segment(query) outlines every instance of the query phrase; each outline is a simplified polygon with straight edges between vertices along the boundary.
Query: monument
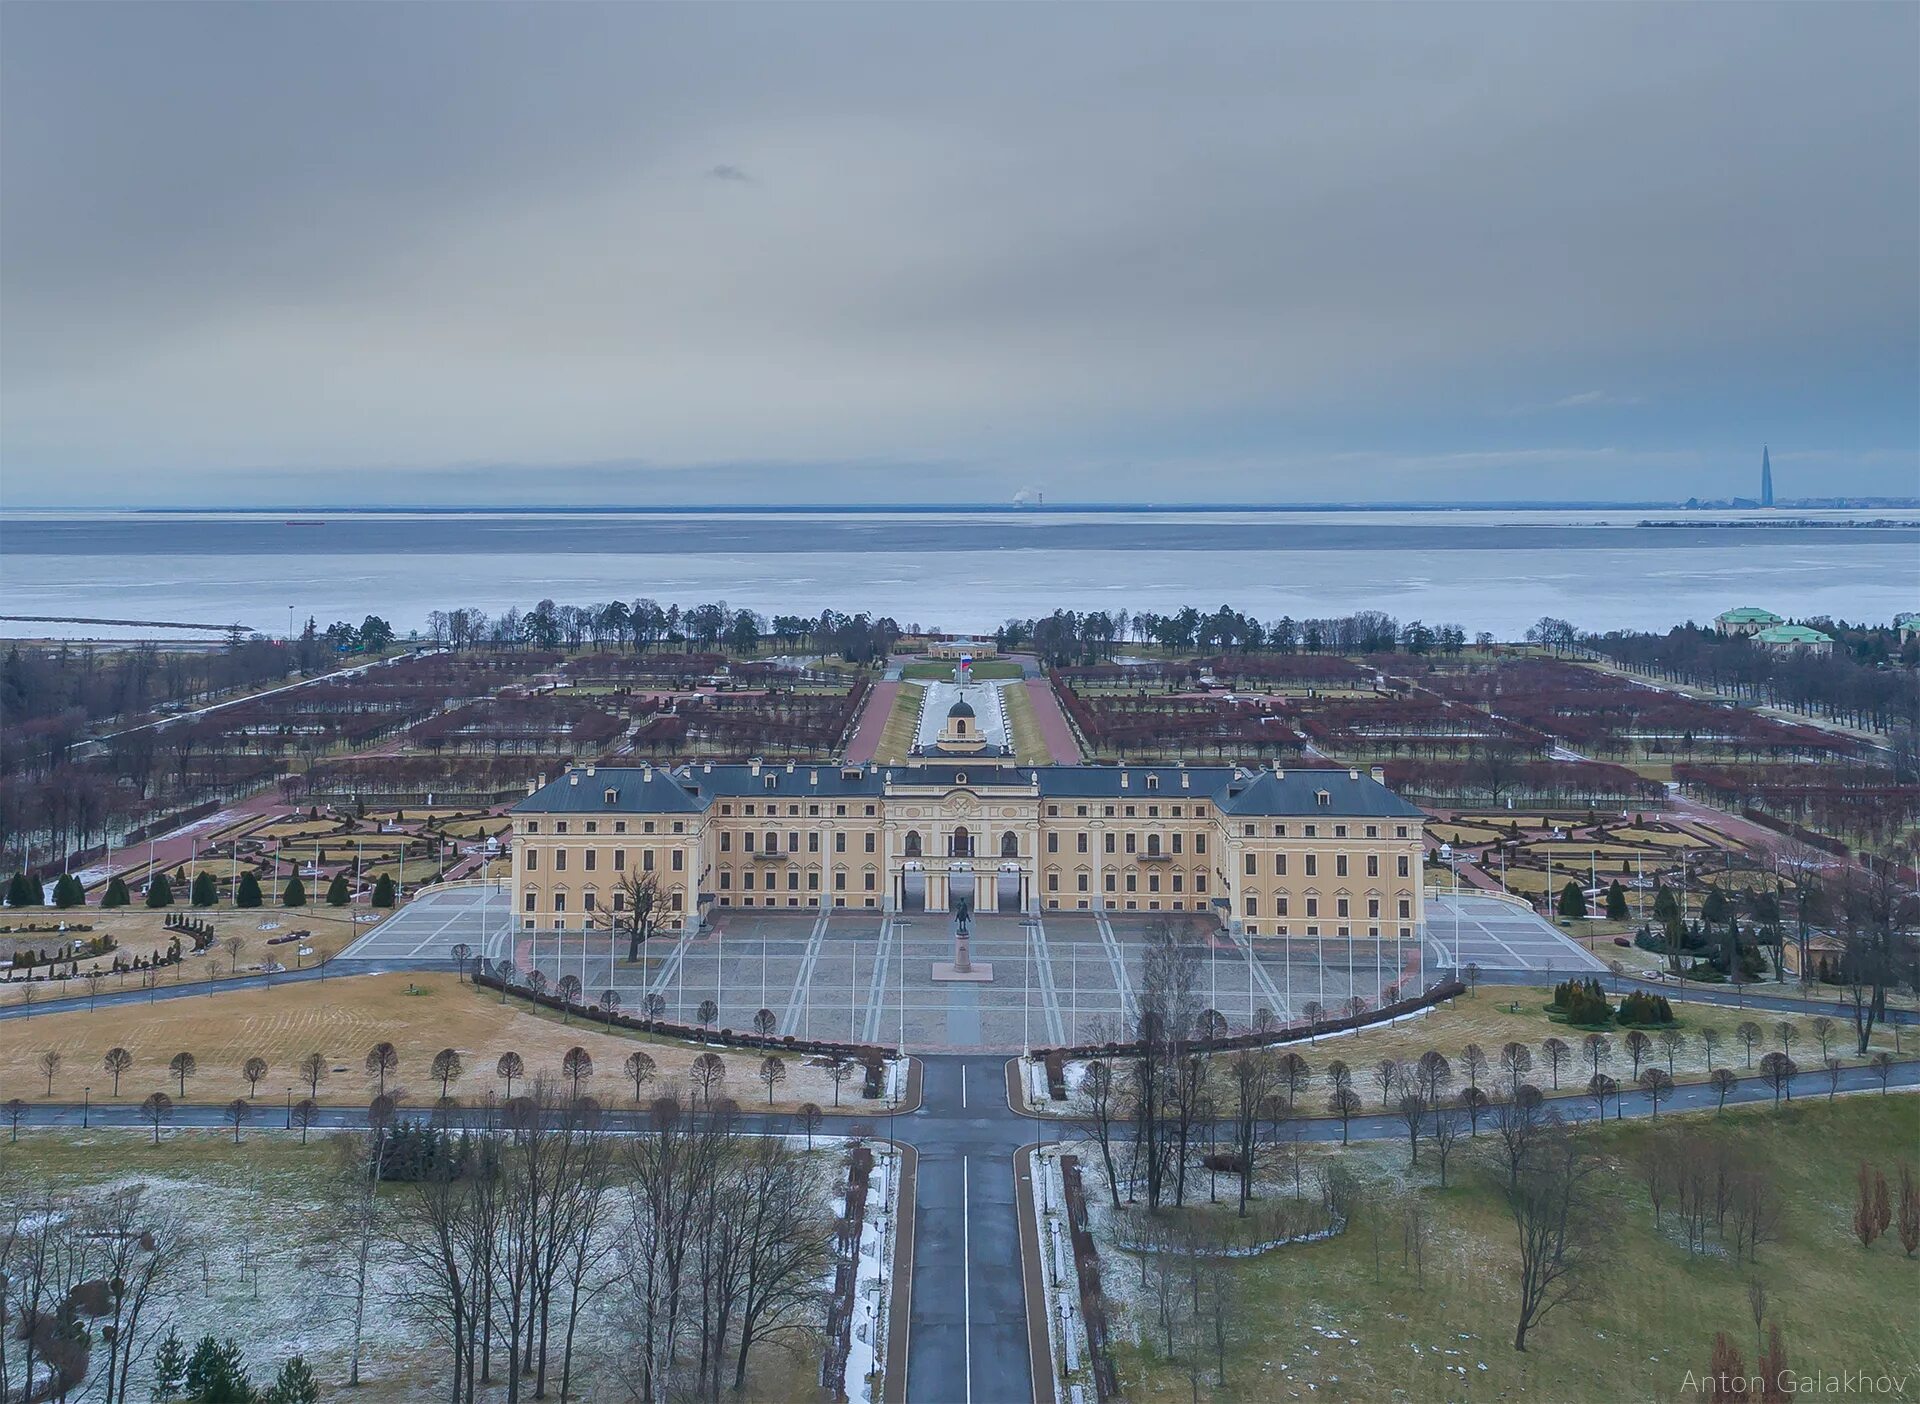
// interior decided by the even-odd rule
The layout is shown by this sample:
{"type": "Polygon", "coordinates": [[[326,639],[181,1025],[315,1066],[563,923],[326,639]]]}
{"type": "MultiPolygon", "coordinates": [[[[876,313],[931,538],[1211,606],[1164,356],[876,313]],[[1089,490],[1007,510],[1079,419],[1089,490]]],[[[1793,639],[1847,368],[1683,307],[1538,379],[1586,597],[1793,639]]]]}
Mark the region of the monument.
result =
{"type": "Polygon", "coordinates": [[[950,962],[937,962],[933,965],[931,977],[936,982],[990,982],[993,978],[993,967],[991,963],[973,964],[970,958],[970,920],[972,913],[972,898],[963,895],[955,899],[953,906],[955,945],[955,959],[950,962]]]}

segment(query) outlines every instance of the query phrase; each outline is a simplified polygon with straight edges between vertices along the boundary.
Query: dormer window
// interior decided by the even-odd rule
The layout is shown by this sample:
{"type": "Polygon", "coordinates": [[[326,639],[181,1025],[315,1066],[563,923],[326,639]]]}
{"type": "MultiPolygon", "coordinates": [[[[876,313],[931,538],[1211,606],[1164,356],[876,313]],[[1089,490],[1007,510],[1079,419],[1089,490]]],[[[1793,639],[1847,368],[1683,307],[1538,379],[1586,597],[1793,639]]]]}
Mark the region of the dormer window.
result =
{"type": "Polygon", "coordinates": [[[767,775],[765,778],[765,785],[768,790],[773,790],[777,788],[778,778],[776,775],[767,775]]]}
{"type": "Polygon", "coordinates": [[[604,801],[606,805],[611,806],[616,805],[618,798],[618,791],[616,787],[609,786],[604,791],[604,801]]]}
{"type": "Polygon", "coordinates": [[[1329,807],[1331,798],[1329,791],[1319,789],[1316,793],[1316,799],[1319,806],[1324,807],[1329,807]]]}
{"type": "Polygon", "coordinates": [[[1149,774],[1146,778],[1146,788],[1150,790],[1157,790],[1159,783],[1159,777],[1155,774],[1149,774]]]}

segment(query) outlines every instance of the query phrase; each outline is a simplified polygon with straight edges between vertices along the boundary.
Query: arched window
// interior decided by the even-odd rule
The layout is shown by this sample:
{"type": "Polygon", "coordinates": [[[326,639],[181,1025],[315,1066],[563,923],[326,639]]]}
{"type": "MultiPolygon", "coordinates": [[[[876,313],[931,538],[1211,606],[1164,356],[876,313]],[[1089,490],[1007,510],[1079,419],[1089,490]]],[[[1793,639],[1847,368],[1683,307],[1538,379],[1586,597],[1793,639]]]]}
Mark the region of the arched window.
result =
{"type": "Polygon", "coordinates": [[[1147,847],[1146,851],[1149,856],[1159,856],[1161,849],[1161,839],[1158,833],[1149,833],[1147,837],[1147,847]]]}
{"type": "Polygon", "coordinates": [[[969,830],[964,826],[958,826],[953,830],[950,840],[950,857],[971,857],[973,852],[972,840],[969,830]]]}
{"type": "Polygon", "coordinates": [[[908,831],[904,845],[904,855],[911,858],[920,857],[922,853],[922,838],[918,831],[908,831]]]}
{"type": "Polygon", "coordinates": [[[1003,835],[1001,846],[1001,857],[1010,859],[1019,857],[1018,840],[1014,831],[1008,830],[1003,835]]]}

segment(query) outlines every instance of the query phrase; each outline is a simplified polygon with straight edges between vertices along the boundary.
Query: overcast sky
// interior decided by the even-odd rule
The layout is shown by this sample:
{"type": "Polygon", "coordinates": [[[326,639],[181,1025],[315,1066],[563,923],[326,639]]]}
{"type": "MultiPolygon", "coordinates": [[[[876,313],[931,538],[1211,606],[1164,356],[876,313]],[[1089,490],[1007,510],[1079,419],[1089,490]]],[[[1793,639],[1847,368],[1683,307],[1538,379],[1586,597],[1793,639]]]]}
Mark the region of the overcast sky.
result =
{"type": "Polygon", "coordinates": [[[1594,499],[1754,493],[1766,441],[1782,493],[1920,493],[1920,13],[1913,4],[1059,6],[334,4],[12,4],[0,8],[0,504],[1004,499],[1024,487],[1061,499],[1227,500],[1594,499]]]}

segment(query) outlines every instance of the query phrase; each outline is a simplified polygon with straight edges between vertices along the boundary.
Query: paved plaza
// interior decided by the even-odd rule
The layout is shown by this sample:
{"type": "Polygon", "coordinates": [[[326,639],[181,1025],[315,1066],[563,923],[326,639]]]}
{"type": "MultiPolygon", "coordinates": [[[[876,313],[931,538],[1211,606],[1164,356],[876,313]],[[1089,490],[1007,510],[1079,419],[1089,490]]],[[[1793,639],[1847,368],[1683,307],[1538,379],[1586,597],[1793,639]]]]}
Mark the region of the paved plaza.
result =
{"type": "Polygon", "coordinates": [[[1526,908],[1499,898],[1465,893],[1430,898],[1426,905],[1426,929],[1429,946],[1448,967],[1474,964],[1484,971],[1586,973],[1606,971],[1606,965],[1540,916],[1526,908]]]}
{"type": "MultiPolygon", "coordinates": [[[[760,1008],[773,1012],[779,1034],[940,1050],[1007,1050],[1105,1039],[1134,1024],[1149,928],[1166,913],[983,915],[972,924],[971,960],[994,968],[991,983],[936,982],[932,967],[954,957],[952,922],[944,913],[889,915],[854,908],[809,913],[722,908],[699,935],[656,937],[633,964],[627,961],[624,935],[514,931],[504,891],[475,885],[424,894],[355,944],[341,959],[389,962],[448,959],[456,943],[522,970],[541,969],[551,982],[574,974],[592,1002],[614,990],[622,1008],[639,1013],[656,996],[666,1017],[693,1023],[704,1000],[719,1005],[713,1026],[748,1030],[760,1008]]],[[[1202,949],[1204,1002],[1240,1030],[1265,1009],[1284,1024],[1304,1017],[1311,1003],[1336,1016],[1354,994],[1375,1006],[1389,984],[1411,992],[1459,960],[1487,971],[1594,972],[1605,967],[1541,918],[1507,902],[1467,895],[1430,902],[1426,946],[1384,938],[1245,937],[1217,929],[1209,918],[1190,917],[1188,931],[1202,949]]]]}

